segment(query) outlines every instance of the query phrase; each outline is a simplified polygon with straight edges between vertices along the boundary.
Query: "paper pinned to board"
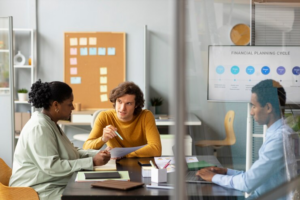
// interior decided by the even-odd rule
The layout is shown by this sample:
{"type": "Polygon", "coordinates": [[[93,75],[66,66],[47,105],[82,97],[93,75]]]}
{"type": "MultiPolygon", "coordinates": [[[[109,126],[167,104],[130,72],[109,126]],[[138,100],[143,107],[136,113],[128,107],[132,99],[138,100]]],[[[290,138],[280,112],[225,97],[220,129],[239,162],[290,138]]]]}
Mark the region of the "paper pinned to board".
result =
{"type": "Polygon", "coordinates": [[[89,55],[97,55],[97,48],[92,47],[90,48],[89,49],[89,55]]]}
{"type": "Polygon", "coordinates": [[[108,101],[108,97],[107,94],[101,94],[100,96],[100,100],[101,102],[105,102],[108,101]]]}
{"type": "Polygon", "coordinates": [[[77,46],[78,45],[77,38],[70,38],[70,46],[77,46]]]}
{"type": "Polygon", "coordinates": [[[106,48],[101,47],[99,48],[98,49],[98,55],[106,55],[106,48]]]}
{"type": "Polygon", "coordinates": [[[70,55],[77,55],[77,48],[70,48],[70,55]]]}
{"type": "Polygon", "coordinates": [[[101,78],[100,76],[100,84],[107,84],[107,77],[106,76],[102,76],[101,78]]]}
{"type": "Polygon", "coordinates": [[[76,75],[77,73],[77,67],[73,67],[71,68],[70,69],[70,74],[72,75],[76,75]]]}
{"type": "Polygon", "coordinates": [[[107,92],[107,85],[100,85],[100,92],[102,93],[103,92],[107,92]]]}
{"type": "Polygon", "coordinates": [[[95,37],[89,37],[89,45],[96,45],[97,43],[97,38],[95,37]]]}
{"type": "Polygon", "coordinates": [[[84,37],[79,39],[79,44],[82,45],[87,45],[87,38],[84,37]]]}
{"type": "Polygon", "coordinates": [[[111,156],[111,158],[120,158],[125,156],[130,153],[135,151],[147,145],[141,145],[143,146],[131,147],[126,147],[122,148],[120,147],[116,147],[110,150],[111,156]]]}
{"type": "Polygon", "coordinates": [[[100,67],[100,75],[106,75],[107,73],[107,67],[100,67]]]}

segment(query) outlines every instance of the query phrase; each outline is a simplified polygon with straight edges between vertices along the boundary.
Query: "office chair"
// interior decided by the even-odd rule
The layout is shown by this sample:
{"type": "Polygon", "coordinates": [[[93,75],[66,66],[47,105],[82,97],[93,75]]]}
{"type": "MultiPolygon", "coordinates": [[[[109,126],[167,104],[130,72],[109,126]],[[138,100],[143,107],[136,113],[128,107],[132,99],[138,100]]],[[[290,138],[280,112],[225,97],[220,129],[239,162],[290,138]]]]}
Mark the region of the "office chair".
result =
{"type": "MultiPolygon", "coordinates": [[[[73,139],[81,141],[85,141],[84,142],[88,139],[89,133],[85,133],[83,134],[75,134],[73,137],[73,139]]],[[[103,110],[96,110],[93,114],[91,122],[91,128],[93,128],[94,124],[95,121],[98,115],[101,111],[105,111],[103,110]]]]}
{"type": "Polygon", "coordinates": [[[12,169],[0,158],[0,199],[3,200],[21,200],[19,199],[26,200],[39,200],[39,197],[37,193],[33,188],[29,187],[10,187],[8,186],[10,177],[11,177],[12,173],[12,169]]]}
{"type": "Polygon", "coordinates": [[[218,149],[224,146],[229,146],[235,144],[236,140],[235,134],[234,132],[233,125],[235,113],[233,110],[229,110],[231,111],[228,111],[226,115],[225,114],[224,125],[226,134],[226,138],[223,140],[203,140],[195,142],[195,145],[198,146],[203,147],[212,146],[214,149],[214,155],[217,156],[217,149],[218,149]]]}

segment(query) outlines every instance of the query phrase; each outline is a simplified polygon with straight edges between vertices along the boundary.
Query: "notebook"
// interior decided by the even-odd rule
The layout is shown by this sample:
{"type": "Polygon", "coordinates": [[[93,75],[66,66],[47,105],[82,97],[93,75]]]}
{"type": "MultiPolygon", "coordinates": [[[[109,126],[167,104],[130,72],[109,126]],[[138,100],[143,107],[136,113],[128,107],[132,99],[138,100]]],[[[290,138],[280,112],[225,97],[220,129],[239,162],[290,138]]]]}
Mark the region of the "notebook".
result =
{"type": "Polygon", "coordinates": [[[194,171],[199,170],[203,168],[209,167],[213,167],[216,166],[216,165],[209,163],[203,160],[201,161],[191,163],[187,163],[188,170],[190,171],[194,171]]]}
{"type": "Polygon", "coordinates": [[[112,160],[109,160],[107,164],[100,166],[94,166],[94,170],[97,171],[115,171],[117,170],[116,161],[115,159],[110,159],[112,160]]]}
{"type": "MultiPolygon", "coordinates": [[[[95,171],[79,171],[78,173],[77,171],[77,175],[75,181],[76,182],[89,182],[102,181],[107,180],[105,179],[86,179],[85,176],[86,173],[111,173],[111,171],[103,171],[99,172],[95,171]]],[[[121,177],[119,178],[107,178],[107,179],[111,179],[125,181],[129,181],[130,179],[128,171],[118,171],[118,173],[119,173],[121,177]]]]}
{"type": "Polygon", "coordinates": [[[98,182],[91,184],[92,187],[107,188],[112,189],[127,190],[142,186],[144,185],[144,183],[138,182],[123,181],[113,180],[108,180],[104,181],[98,182]]]}
{"type": "Polygon", "coordinates": [[[116,178],[121,178],[120,174],[117,172],[108,172],[106,173],[84,173],[85,177],[85,179],[101,179],[116,178]]]}

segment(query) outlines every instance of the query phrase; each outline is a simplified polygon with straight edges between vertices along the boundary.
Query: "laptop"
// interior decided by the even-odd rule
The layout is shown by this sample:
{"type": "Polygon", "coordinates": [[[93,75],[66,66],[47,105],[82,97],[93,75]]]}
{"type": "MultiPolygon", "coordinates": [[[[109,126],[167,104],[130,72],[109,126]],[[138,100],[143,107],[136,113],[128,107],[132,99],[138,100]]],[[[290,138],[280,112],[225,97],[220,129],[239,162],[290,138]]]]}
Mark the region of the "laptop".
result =
{"type": "MultiPolygon", "coordinates": [[[[213,182],[207,181],[203,179],[199,176],[196,176],[196,174],[197,170],[189,171],[188,169],[188,165],[185,159],[186,174],[185,178],[187,183],[211,183],[213,182]]],[[[175,155],[175,146],[172,147],[173,155],[175,155]]]]}
{"type": "Polygon", "coordinates": [[[213,183],[209,181],[207,181],[203,179],[199,176],[196,176],[197,171],[188,171],[187,163],[185,161],[186,165],[186,170],[187,168],[186,177],[186,182],[189,183],[213,183]]]}

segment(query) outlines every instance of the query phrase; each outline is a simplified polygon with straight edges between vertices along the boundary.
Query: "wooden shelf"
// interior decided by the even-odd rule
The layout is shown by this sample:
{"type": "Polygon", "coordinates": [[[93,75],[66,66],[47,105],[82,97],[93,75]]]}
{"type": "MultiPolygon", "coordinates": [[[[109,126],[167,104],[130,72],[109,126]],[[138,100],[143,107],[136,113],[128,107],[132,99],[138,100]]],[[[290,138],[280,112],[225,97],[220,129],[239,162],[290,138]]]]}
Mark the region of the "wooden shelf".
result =
{"type": "Polygon", "coordinates": [[[14,68],[26,68],[31,69],[33,67],[30,65],[21,65],[23,66],[18,65],[14,65],[14,68]]]}
{"type": "Polygon", "coordinates": [[[16,105],[17,104],[31,104],[26,101],[16,101],[18,100],[14,101],[16,105]]]}

